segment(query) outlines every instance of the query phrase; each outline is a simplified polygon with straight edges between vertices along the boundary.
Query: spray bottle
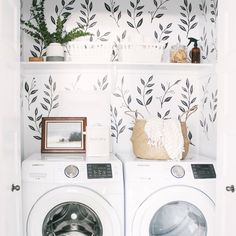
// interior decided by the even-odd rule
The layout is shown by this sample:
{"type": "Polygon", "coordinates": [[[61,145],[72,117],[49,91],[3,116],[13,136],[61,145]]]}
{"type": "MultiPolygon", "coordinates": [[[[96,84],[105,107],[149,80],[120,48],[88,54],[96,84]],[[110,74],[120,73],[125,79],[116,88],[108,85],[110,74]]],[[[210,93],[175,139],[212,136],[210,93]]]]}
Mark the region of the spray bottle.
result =
{"type": "Polygon", "coordinates": [[[200,63],[200,48],[198,48],[197,40],[198,42],[198,40],[192,37],[187,38],[189,39],[189,42],[187,46],[189,46],[192,42],[194,43],[194,47],[191,50],[191,62],[194,63],[200,63]]]}

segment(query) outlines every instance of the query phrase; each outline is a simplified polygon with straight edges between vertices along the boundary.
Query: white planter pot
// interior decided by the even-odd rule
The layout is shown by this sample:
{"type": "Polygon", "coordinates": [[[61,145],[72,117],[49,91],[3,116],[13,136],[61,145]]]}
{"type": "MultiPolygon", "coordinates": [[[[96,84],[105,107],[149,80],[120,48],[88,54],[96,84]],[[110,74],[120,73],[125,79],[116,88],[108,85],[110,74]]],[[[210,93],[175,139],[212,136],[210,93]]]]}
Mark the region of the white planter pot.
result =
{"type": "Polygon", "coordinates": [[[46,60],[47,61],[64,61],[64,47],[59,43],[52,43],[47,47],[46,60]]]}

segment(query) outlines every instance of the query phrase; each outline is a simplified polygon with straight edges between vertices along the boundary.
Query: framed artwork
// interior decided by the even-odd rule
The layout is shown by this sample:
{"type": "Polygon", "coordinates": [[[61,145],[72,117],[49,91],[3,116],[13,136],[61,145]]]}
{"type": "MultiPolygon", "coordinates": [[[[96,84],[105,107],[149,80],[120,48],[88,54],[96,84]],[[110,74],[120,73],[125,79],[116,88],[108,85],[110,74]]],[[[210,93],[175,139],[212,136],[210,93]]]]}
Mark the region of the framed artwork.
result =
{"type": "Polygon", "coordinates": [[[87,117],[42,117],[42,129],[41,152],[44,153],[83,153],[86,151],[85,134],[87,121],[87,117]]]}

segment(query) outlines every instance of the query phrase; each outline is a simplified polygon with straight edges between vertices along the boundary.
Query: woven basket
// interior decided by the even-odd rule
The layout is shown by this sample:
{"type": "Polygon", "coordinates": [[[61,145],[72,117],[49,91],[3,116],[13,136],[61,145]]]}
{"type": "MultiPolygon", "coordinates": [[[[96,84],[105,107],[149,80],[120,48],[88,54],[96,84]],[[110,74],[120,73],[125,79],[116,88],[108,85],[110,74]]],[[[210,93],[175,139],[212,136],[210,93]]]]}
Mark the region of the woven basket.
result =
{"type": "MultiPolygon", "coordinates": [[[[135,124],[133,128],[133,131],[131,139],[134,154],[139,158],[145,159],[162,160],[166,160],[170,159],[164,147],[160,145],[156,147],[148,144],[148,138],[144,130],[146,122],[145,120],[136,120],[135,124]]],[[[189,146],[190,142],[187,135],[187,127],[186,122],[181,122],[181,128],[183,136],[184,142],[184,151],[182,155],[182,161],[186,157],[189,150],[189,146]]]]}

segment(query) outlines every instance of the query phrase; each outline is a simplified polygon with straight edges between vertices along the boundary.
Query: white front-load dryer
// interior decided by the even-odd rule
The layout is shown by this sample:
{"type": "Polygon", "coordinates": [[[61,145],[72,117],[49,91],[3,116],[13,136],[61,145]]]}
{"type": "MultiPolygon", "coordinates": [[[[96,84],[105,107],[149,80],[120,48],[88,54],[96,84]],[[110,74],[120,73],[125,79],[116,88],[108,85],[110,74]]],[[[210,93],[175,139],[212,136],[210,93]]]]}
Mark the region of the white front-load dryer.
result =
{"type": "Polygon", "coordinates": [[[123,236],[124,220],[123,178],[122,165],[120,161],[115,156],[94,158],[85,158],[85,156],[57,154],[59,155],[51,154],[49,155],[35,154],[23,161],[22,168],[23,212],[24,236],[112,236],[123,236]]]}
{"type": "Polygon", "coordinates": [[[197,157],[177,162],[173,161],[166,161],[144,160],[136,158],[131,155],[124,154],[118,156],[124,164],[125,188],[125,227],[126,236],[215,236],[214,230],[215,226],[214,217],[215,219],[215,188],[216,181],[215,164],[213,160],[197,157]]]}

